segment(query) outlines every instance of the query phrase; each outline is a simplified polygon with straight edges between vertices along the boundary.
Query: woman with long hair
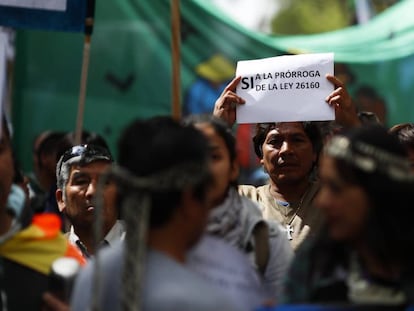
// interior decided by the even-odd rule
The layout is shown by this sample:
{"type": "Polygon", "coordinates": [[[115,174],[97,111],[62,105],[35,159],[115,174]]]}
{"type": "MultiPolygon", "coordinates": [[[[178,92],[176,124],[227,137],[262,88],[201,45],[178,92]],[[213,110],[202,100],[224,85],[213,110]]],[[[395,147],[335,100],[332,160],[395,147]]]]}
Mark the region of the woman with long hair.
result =
{"type": "Polygon", "coordinates": [[[387,133],[386,129],[380,126],[368,126],[355,129],[345,134],[333,137],[326,145],[321,157],[319,171],[321,189],[317,196],[315,203],[325,216],[326,223],[324,228],[315,239],[307,241],[299,250],[289,273],[284,298],[284,303],[341,303],[402,306],[413,303],[414,295],[413,289],[414,281],[414,227],[412,223],[412,202],[414,202],[414,177],[410,171],[410,166],[405,150],[396,138],[387,133]]]}

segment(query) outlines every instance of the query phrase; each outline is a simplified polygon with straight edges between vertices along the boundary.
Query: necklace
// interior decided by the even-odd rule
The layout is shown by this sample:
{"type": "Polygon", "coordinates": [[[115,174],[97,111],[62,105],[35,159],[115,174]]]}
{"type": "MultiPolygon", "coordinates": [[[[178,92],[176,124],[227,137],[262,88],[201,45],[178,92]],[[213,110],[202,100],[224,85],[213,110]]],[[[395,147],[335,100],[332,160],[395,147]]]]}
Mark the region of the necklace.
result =
{"type": "Polygon", "coordinates": [[[305,198],[310,188],[310,186],[309,185],[301,198],[298,205],[294,211],[293,216],[288,221],[288,213],[289,215],[288,207],[290,207],[290,203],[281,201],[275,199],[276,204],[280,207],[284,206],[283,207],[285,212],[284,213],[284,222],[287,239],[291,241],[293,238],[292,233],[293,235],[294,231],[292,224],[293,221],[297,215],[303,204],[305,198]]]}

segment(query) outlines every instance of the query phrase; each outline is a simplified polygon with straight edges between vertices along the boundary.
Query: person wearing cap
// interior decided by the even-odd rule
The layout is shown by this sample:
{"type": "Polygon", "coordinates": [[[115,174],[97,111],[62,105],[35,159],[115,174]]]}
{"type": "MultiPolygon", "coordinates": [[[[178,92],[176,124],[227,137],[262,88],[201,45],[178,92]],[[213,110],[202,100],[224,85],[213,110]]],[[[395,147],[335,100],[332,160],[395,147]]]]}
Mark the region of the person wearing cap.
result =
{"type": "MultiPolygon", "coordinates": [[[[87,259],[94,254],[98,245],[95,245],[94,224],[96,210],[96,206],[93,200],[97,191],[99,177],[111,166],[113,159],[109,151],[102,147],[90,144],[73,146],[62,155],[59,160],[56,168],[57,184],[56,197],[60,211],[66,216],[71,225],[70,230],[67,235],[70,242],[78,247],[87,259]]],[[[118,220],[119,213],[116,204],[116,190],[113,185],[109,184],[104,186],[103,193],[104,198],[102,235],[104,238],[100,244],[110,245],[114,242],[123,239],[125,235],[125,229],[122,221],[118,220]]]]}

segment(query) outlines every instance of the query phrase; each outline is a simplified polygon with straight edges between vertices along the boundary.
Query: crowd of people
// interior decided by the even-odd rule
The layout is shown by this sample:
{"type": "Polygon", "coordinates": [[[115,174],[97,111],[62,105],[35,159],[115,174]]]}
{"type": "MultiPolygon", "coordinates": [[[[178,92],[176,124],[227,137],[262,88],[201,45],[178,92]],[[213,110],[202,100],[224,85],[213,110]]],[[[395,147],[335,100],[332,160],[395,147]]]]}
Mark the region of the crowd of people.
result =
{"type": "Polygon", "coordinates": [[[335,112],[335,122],[278,122],[257,124],[253,139],[255,152],[269,178],[268,183],[260,186],[238,185],[239,166],[235,139],[232,132],[238,106],[246,101],[235,93],[240,76],[230,82],[217,100],[212,115],[193,115],[179,121],[166,116],[134,121],[125,128],[119,140],[116,162],[103,138],[93,133],[84,132],[80,144],[75,144],[73,133],[44,132],[33,142],[34,174],[27,179],[19,169],[12,149],[10,123],[3,112],[0,148],[0,302],[1,310],[201,310],[257,310],[261,308],[276,308],[281,305],[314,304],[335,307],[389,307],[401,311],[414,303],[414,234],[410,216],[411,203],[414,199],[414,124],[400,124],[388,129],[376,121],[367,121],[356,107],[344,84],[334,76],[326,75],[335,88],[325,99],[335,112]],[[73,284],[62,274],[61,285],[72,288],[71,296],[63,297],[60,290],[51,286],[50,273],[53,263],[61,257],[71,257],[81,268],[73,284]]]}

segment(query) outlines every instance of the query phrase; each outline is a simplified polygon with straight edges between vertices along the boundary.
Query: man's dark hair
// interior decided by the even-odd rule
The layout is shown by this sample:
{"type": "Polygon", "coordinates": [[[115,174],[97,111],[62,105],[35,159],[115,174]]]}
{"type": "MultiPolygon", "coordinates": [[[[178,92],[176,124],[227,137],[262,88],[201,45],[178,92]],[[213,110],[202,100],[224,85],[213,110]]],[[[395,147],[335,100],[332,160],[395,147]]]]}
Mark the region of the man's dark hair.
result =
{"type": "Polygon", "coordinates": [[[50,131],[52,132],[48,132],[37,147],[37,149],[33,151],[36,155],[39,165],[39,167],[43,167],[43,164],[41,159],[42,155],[47,154],[57,154],[60,145],[63,138],[65,134],[64,132],[54,131],[50,131]]]}
{"type": "MultiPolygon", "coordinates": [[[[138,120],[129,125],[124,131],[118,143],[119,157],[119,165],[126,169],[136,177],[151,177],[177,167],[185,166],[187,164],[194,163],[198,164],[202,167],[208,167],[208,144],[206,139],[202,133],[192,127],[184,127],[170,117],[156,117],[148,120],[138,120]]],[[[151,189],[150,227],[158,227],[162,226],[169,221],[176,208],[180,202],[182,195],[182,190],[175,189],[167,190],[156,190],[151,189]]],[[[210,180],[209,175],[200,175],[203,177],[199,181],[191,185],[194,196],[202,202],[205,198],[206,191],[210,180]]],[[[180,179],[185,172],[178,172],[176,178],[180,179]]]]}

